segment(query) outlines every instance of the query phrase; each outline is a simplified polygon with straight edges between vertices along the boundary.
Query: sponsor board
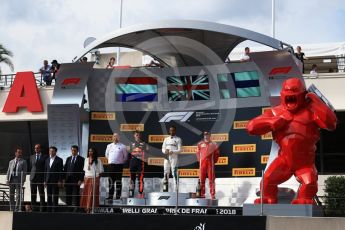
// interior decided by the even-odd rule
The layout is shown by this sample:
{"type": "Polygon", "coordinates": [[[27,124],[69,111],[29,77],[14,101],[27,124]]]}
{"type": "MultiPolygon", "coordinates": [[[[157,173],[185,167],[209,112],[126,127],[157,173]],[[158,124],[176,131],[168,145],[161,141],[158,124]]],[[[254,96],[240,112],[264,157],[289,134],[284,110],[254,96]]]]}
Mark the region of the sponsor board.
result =
{"type": "Polygon", "coordinates": [[[256,152],[256,144],[234,144],[233,147],[233,153],[252,152],[256,152]]]}
{"type": "Polygon", "coordinates": [[[144,124],[121,124],[120,127],[120,131],[144,131],[144,124]]]}
{"type": "Polygon", "coordinates": [[[91,120],[115,120],[116,118],[116,116],[114,112],[92,112],[91,115],[91,120]]]}
{"type": "Polygon", "coordinates": [[[101,160],[103,165],[108,165],[108,159],[105,157],[99,157],[97,158],[101,160]]]}
{"type": "Polygon", "coordinates": [[[148,165],[161,166],[165,165],[164,164],[164,158],[154,157],[149,157],[148,160],[148,165]]]}
{"type": "Polygon", "coordinates": [[[199,169],[178,169],[179,177],[199,177],[199,169]]]}
{"type": "Polygon", "coordinates": [[[263,114],[268,110],[272,108],[269,107],[263,107],[262,110],[262,114],[263,114]]]}
{"type": "Polygon", "coordinates": [[[182,148],[181,153],[184,154],[195,154],[197,152],[198,148],[197,146],[182,146],[182,148]]]}
{"type": "Polygon", "coordinates": [[[112,142],[112,135],[104,134],[91,134],[90,137],[90,142],[108,142],[108,143],[112,142]]]}
{"type": "MultiPolygon", "coordinates": [[[[223,207],[218,208],[218,207],[214,208],[204,207],[181,207],[177,208],[171,207],[157,207],[153,206],[149,207],[134,207],[123,206],[119,207],[95,207],[95,213],[110,214],[116,213],[137,214],[169,215],[179,214],[180,215],[215,215],[232,216],[237,215],[242,216],[242,207],[231,207],[227,208],[223,207]]],[[[193,229],[199,229],[198,227],[193,229]]]]}
{"type": "Polygon", "coordinates": [[[172,121],[176,121],[185,122],[192,116],[194,112],[169,112],[162,118],[158,121],[161,122],[162,124],[162,122],[166,123],[172,121]]]}
{"type": "Polygon", "coordinates": [[[218,111],[197,111],[195,114],[195,120],[200,122],[201,121],[215,121],[219,120],[220,114],[220,112],[218,111]]]}
{"type": "Polygon", "coordinates": [[[218,133],[216,134],[211,134],[211,140],[215,142],[221,142],[228,141],[229,139],[229,134],[227,133],[218,133]]]}
{"type": "Polygon", "coordinates": [[[164,139],[170,135],[149,135],[148,140],[149,143],[163,143],[164,139]]]}
{"type": "Polygon", "coordinates": [[[13,82],[11,80],[12,87],[11,87],[2,110],[2,112],[7,113],[17,113],[20,108],[26,108],[28,112],[34,113],[39,112],[43,112],[43,108],[42,101],[39,91],[36,84],[36,80],[33,72],[17,72],[13,82]]]}
{"type": "Polygon", "coordinates": [[[123,168],[123,176],[125,177],[129,177],[130,175],[130,169],[128,168],[123,168]]]}
{"type": "Polygon", "coordinates": [[[272,140],[273,139],[272,134],[272,132],[269,132],[263,135],[261,135],[261,139],[264,140],[272,140]]]}
{"type": "Polygon", "coordinates": [[[232,176],[238,176],[236,177],[245,176],[255,176],[256,170],[256,168],[233,168],[232,171],[232,176]]]}
{"type": "Polygon", "coordinates": [[[247,120],[243,120],[245,121],[234,121],[233,125],[233,129],[246,129],[246,127],[249,121],[247,120]]]}
{"type": "Polygon", "coordinates": [[[267,164],[269,157],[269,155],[262,155],[261,158],[261,164],[267,164]]]}
{"type": "Polygon", "coordinates": [[[228,165],[228,157],[219,157],[217,163],[216,161],[215,165],[228,165]]]}

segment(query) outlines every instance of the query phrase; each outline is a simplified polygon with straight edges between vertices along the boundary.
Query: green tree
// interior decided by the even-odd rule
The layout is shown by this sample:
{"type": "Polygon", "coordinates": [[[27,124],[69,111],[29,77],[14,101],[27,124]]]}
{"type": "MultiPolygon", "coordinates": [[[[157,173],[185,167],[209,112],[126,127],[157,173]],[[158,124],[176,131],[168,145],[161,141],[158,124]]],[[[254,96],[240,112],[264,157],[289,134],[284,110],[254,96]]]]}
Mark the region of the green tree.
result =
{"type": "MultiPolygon", "coordinates": [[[[4,63],[5,64],[12,70],[10,71],[14,71],[14,66],[11,60],[11,57],[13,57],[13,53],[7,49],[1,44],[0,45],[0,64],[4,63]]],[[[1,73],[1,66],[0,68],[0,75],[1,73]]]]}
{"type": "Polygon", "coordinates": [[[332,177],[328,177],[325,181],[325,214],[328,216],[340,216],[344,217],[345,215],[345,177],[343,176],[330,176],[332,177]]]}

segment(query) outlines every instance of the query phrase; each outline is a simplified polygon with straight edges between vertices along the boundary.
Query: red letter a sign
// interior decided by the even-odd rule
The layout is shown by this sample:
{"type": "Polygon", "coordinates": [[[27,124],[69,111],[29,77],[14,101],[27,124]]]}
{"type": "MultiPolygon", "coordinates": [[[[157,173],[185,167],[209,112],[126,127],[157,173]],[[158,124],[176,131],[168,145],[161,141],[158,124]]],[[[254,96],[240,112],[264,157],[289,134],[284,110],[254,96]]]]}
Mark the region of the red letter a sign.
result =
{"type": "Polygon", "coordinates": [[[35,78],[33,72],[17,72],[15,79],[9,93],[2,112],[11,113],[16,113],[20,107],[26,107],[29,112],[42,112],[43,110],[41,99],[36,84],[35,78]]]}

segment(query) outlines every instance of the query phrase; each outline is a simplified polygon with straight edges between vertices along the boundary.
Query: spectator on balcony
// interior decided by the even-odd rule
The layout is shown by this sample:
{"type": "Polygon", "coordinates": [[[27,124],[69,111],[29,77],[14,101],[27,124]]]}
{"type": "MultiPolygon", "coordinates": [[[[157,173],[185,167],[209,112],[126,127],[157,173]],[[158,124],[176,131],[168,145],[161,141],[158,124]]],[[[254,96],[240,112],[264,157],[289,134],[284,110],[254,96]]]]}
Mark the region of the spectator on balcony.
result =
{"type": "Polygon", "coordinates": [[[151,62],[147,64],[146,67],[164,67],[159,63],[160,62],[155,59],[153,59],[150,61],[151,62]]]}
{"type": "Polygon", "coordinates": [[[250,50],[250,48],[249,47],[245,47],[245,51],[240,60],[242,61],[240,62],[246,62],[251,61],[249,56],[250,50]]]}
{"type": "Polygon", "coordinates": [[[40,68],[39,72],[41,73],[43,81],[45,82],[47,86],[50,86],[52,81],[51,66],[49,65],[47,60],[44,60],[43,65],[44,66],[40,68]]]}
{"type": "Polygon", "coordinates": [[[300,51],[302,50],[301,47],[302,46],[297,46],[296,49],[297,52],[295,54],[296,58],[301,61],[302,65],[302,71],[303,75],[305,71],[304,68],[304,60],[307,60],[306,56],[305,58],[305,53],[300,51]]]}
{"type": "Polygon", "coordinates": [[[115,57],[111,57],[107,66],[105,67],[108,69],[115,68],[116,64],[115,63],[116,59],[115,61],[115,57]]]}
{"type": "Polygon", "coordinates": [[[56,75],[60,67],[60,64],[56,61],[58,60],[53,60],[51,63],[51,67],[52,79],[54,79],[55,81],[56,75]]]}
{"type": "Polygon", "coordinates": [[[80,63],[87,63],[88,59],[88,58],[84,56],[81,60],[80,58],[80,63]]]}
{"type": "Polygon", "coordinates": [[[317,69],[317,65],[315,64],[314,65],[313,63],[312,68],[310,72],[310,75],[313,77],[317,77],[318,75],[317,69]]]}

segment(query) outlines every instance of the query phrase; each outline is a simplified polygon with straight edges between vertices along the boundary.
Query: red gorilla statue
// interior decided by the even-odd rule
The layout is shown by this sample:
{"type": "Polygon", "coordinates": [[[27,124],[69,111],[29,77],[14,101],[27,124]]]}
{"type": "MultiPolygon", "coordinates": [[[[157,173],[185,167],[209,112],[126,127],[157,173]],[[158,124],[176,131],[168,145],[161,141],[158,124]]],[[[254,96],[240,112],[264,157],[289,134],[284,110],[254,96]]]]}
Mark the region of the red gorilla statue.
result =
{"type": "MultiPolygon", "coordinates": [[[[281,104],[265,111],[264,114],[253,119],[248,123],[247,128],[250,135],[262,135],[268,132],[272,132],[273,138],[280,147],[277,158],[270,164],[264,175],[263,188],[263,203],[273,204],[277,202],[277,197],[278,185],[286,181],[293,175],[296,177],[297,181],[301,184],[296,199],[292,200],[292,204],[313,204],[313,198],[316,194],[318,189],[317,182],[317,171],[314,163],[316,146],[315,145],[319,139],[319,128],[330,130],[335,130],[337,119],[333,111],[314,93],[307,92],[303,83],[299,78],[292,78],[284,81],[281,92],[281,104]]],[[[261,203],[261,199],[256,199],[255,204],[261,203]]]]}

